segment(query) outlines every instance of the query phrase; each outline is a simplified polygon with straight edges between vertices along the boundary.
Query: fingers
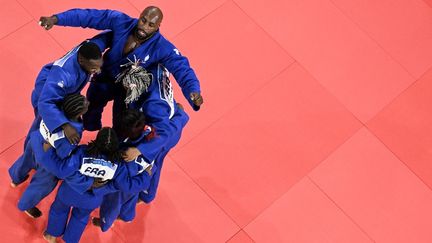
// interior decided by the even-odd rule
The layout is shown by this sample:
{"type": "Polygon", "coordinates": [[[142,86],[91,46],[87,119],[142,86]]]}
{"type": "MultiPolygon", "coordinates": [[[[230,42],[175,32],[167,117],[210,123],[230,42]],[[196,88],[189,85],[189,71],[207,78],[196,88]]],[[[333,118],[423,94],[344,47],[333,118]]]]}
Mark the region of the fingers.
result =
{"type": "Polygon", "coordinates": [[[79,141],[80,143],[80,138],[78,137],[74,139],[74,145],[78,145],[79,141]]]}
{"type": "Polygon", "coordinates": [[[132,155],[127,153],[127,152],[125,153],[124,153],[122,157],[123,157],[123,158],[126,162],[130,162],[135,160],[135,157],[132,155]]]}
{"type": "Polygon", "coordinates": [[[197,106],[201,106],[203,103],[203,98],[200,93],[198,93],[194,92],[190,94],[190,98],[193,102],[193,104],[197,106]]]}
{"type": "Polygon", "coordinates": [[[40,17],[39,22],[38,24],[44,28],[44,29],[48,30],[52,28],[53,26],[53,24],[50,18],[46,17],[40,17]]]}
{"type": "Polygon", "coordinates": [[[72,136],[69,138],[68,138],[70,143],[74,145],[77,145],[80,141],[80,137],[78,135],[74,135],[72,136]]]}
{"type": "Polygon", "coordinates": [[[198,98],[194,100],[194,104],[198,106],[201,106],[203,104],[203,100],[202,96],[199,96],[198,98]]]}

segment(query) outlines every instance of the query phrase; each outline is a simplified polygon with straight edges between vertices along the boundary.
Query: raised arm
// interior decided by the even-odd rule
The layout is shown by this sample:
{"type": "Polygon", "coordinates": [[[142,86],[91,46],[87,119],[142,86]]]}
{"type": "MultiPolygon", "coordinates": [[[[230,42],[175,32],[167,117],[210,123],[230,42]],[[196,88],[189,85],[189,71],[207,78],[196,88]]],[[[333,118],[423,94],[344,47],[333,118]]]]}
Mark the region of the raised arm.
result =
{"type": "Polygon", "coordinates": [[[114,29],[114,26],[122,23],[126,21],[130,21],[132,18],[125,14],[118,11],[110,10],[84,9],[73,9],[57,14],[50,17],[40,17],[40,25],[49,31],[54,25],[65,26],[89,28],[98,29],[96,30],[114,29]]]}
{"type": "Polygon", "coordinates": [[[200,106],[203,102],[203,99],[201,95],[200,83],[194,71],[190,66],[188,59],[179,52],[177,48],[170,43],[166,47],[165,51],[166,53],[165,57],[162,61],[162,63],[173,75],[182,90],[182,92],[186,99],[195,111],[199,110],[200,106]]]}

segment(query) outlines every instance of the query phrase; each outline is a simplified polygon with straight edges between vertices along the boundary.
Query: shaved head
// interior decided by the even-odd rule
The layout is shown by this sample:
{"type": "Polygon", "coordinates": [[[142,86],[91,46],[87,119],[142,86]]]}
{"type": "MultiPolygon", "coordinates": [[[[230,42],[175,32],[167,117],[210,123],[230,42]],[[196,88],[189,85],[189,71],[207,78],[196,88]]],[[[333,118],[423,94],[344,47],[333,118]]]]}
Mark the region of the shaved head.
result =
{"type": "Polygon", "coordinates": [[[135,33],[135,37],[140,40],[144,40],[148,38],[154,34],[159,28],[163,18],[163,14],[161,10],[157,7],[153,6],[148,6],[150,7],[145,8],[143,12],[141,14],[138,21],[135,33]]]}
{"type": "Polygon", "coordinates": [[[149,6],[145,8],[141,14],[141,16],[144,15],[149,16],[151,20],[153,20],[159,24],[161,23],[163,18],[163,14],[160,8],[159,8],[155,6],[149,6]]]}

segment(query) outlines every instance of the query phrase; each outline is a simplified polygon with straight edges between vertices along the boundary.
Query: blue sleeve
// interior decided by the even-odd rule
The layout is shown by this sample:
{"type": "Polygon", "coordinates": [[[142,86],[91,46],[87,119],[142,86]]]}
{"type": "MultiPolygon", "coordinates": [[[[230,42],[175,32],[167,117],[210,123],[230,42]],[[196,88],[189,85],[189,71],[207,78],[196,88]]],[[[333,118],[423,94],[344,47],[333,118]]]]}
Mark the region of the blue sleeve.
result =
{"type": "Polygon", "coordinates": [[[77,148],[77,145],[74,145],[70,143],[67,139],[68,138],[63,138],[56,141],[55,142],[55,149],[57,156],[61,159],[63,159],[69,156],[73,151],[73,150],[77,148]]]}
{"type": "MultiPolygon", "coordinates": [[[[181,135],[182,130],[189,120],[189,116],[182,110],[177,108],[175,115],[171,119],[171,135],[170,139],[176,141],[172,141],[167,145],[173,146],[177,143],[181,135]]],[[[155,161],[155,165],[157,165],[159,169],[153,174],[150,184],[143,197],[144,202],[149,203],[154,200],[157,192],[159,180],[161,175],[161,169],[163,165],[164,157],[166,155],[159,154],[155,161]]],[[[169,149],[172,147],[168,147],[165,149],[169,149]]]]}
{"type": "Polygon", "coordinates": [[[93,184],[94,178],[83,175],[78,171],[76,171],[64,179],[67,183],[72,189],[80,194],[82,194],[89,190],[93,184]]]}
{"type": "Polygon", "coordinates": [[[70,76],[62,70],[62,68],[53,66],[52,70],[48,76],[45,84],[41,92],[40,97],[38,103],[38,111],[51,133],[55,131],[62,125],[69,122],[68,121],[63,112],[57,105],[57,103],[63,100],[67,93],[67,87],[70,76]]]}
{"type": "Polygon", "coordinates": [[[94,188],[92,189],[93,193],[97,196],[102,196],[107,194],[112,193],[119,191],[114,185],[114,181],[110,181],[105,185],[98,188],[94,188]]]}
{"type": "Polygon", "coordinates": [[[171,119],[171,126],[172,126],[175,133],[177,133],[183,130],[189,120],[189,117],[185,111],[177,107],[176,109],[176,113],[174,115],[171,119]]]}
{"type": "MultiPolygon", "coordinates": [[[[144,190],[148,190],[152,177],[145,171],[140,174],[134,176],[130,176],[127,169],[125,165],[120,165],[112,181],[101,187],[93,189],[93,193],[96,195],[104,195],[110,193],[117,192],[115,191],[120,191],[128,193],[136,193],[140,192],[144,190]]],[[[152,171],[152,175],[158,172],[156,165],[153,165],[152,171]]]]}
{"type": "Polygon", "coordinates": [[[117,11],[111,10],[82,9],[73,9],[54,15],[57,17],[58,21],[56,25],[65,26],[80,27],[87,28],[87,27],[99,30],[114,29],[116,25],[122,24],[125,21],[130,21],[132,18],[125,14],[117,11]]]}
{"type": "Polygon", "coordinates": [[[47,150],[49,151],[44,152],[39,162],[46,170],[55,175],[59,178],[63,179],[71,175],[75,172],[79,170],[80,164],[81,164],[80,157],[75,155],[64,159],[61,159],[58,157],[54,148],[51,148],[47,150]]]}
{"type": "MultiPolygon", "coordinates": [[[[54,142],[56,152],[57,156],[61,159],[63,159],[71,155],[71,154],[77,147],[77,145],[72,145],[66,137],[63,138],[59,139],[54,142]]],[[[75,122],[71,122],[71,124],[78,132],[78,133],[82,138],[83,126],[81,125],[77,125],[77,123],[75,122]]]]}
{"type": "Polygon", "coordinates": [[[166,46],[165,52],[167,52],[165,56],[161,62],[169,71],[174,77],[181,88],[182,92],[186,99],[189,103],[195,110],[199,110],[193,105],[193,103],[189,96],[191,92],[196,92],[200,93],[200,83],[194,71],[190,66],[188,59],[184,56],[169,42],[166,46]]]}
{"type": "MultiPolygon", "coordinates": [[[[133,176],[134,177],[129,176],[129,174],[125,166],[124,165],[124,169],[119,174],[114,177],[114,187],[121,191],[129,193],[137,193],[144,190],[147,190],[150,184],[151,176],[145,171],[140,174],[133,176]]],[[[157,170],[157,166],[153,164],[152,173],[153,175],[157,170]]]]}
{"type": "Polygon", "coordinates": [[[100,48],[101,52],[105,52],[104,51],[112,46],[113,32],[109,30],[105,31],[103,31],[103,32],[97,35],[90,39],[88,40],[91,42],[95,43],[100,48]]]}
{"type": "Polygon", "coordinates": [[[162,169],[163,161],[160,161],[160,164],[158,164],[159,168],[153,175],[151,179],[150,183],[146,191],[147,192],[143,192],[145,196],[142,198],[145,203],[149,203],[154,200],[155,197],[157,192],[159,180],[160,178],[162,169]]]}
{"type": "Polygon", "coordinates": [[[151,123],[154,128],[156,133],[155,137],[149,140],[144,141],[140,143],[136,146],[148,164],[155,160],[156,157],[160,152],[166,146],[169,141],[170,135],[172,131],[170,131],[169,123],[169,119],[166,121],[155,122],[151,123]]]}
{"type": "Polygon", "coordinates": [[[156,136],[155,138],[148,140],[144,140],[136,146],[148,163],[153,162],[162,149],[166,149],[169,144],[172,137],[180,133],[188,121],[189,117],[185,112],[177,107],[173,117],[170,120],[164,109],[167,105],[156,105],[160,102],[149,102],[148,106],[146,106],[143,110],[147,118],[149,123],[155,128],[156,136]]]}

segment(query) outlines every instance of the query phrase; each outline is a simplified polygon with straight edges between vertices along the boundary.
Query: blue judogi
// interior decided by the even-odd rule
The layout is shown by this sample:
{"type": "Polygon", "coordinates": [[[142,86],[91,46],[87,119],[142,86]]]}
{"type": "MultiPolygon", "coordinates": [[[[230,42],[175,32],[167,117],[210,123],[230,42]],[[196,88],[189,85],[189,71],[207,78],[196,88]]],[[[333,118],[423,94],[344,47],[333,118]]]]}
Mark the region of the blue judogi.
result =
{"type": "Polygon", "coordinates": [[[113,36],[111,49],[104,54],[104,63],[102,71],[105,78],[111,81],[122,71],[120,65],[127,63],[127,59],[134,60],[134,57],[138,58],[143,61],[142,66],[147,69],[162,63],[173,75],[181,88],[184,95],[191,105],[192,105],[189,95],[192,92],[200,92],[200,86],[199,81],[189,63],[188,59],[184,56],[180,54],[179,50],[158,31],[153,34],[149,39],[144,42],[137,48],[126,55],[123,54],[123,50],[128,37],[133,33],[137,24],[138,20],[118,11],[110,10],[82,9],[72,9],[55,15],[58,20],[57,25],[64,26],[70,26],[87,28],[91,28],[99,30],[112,30],[113,36]]]}
{"type": "MultiPolygon", "coordinates": [[[[44,198],[54,190],[59,180],[56,176],[45,169],[44,164],[45,160],[41,159],[43,151],[40,149],[45,140],[40,131],[33,131],[30,136],[31,136],[29,144],[26,148],[26,152],[29,149],[34,156],[36,163],[37,172],[33,176],[31,182],[22,195],[18,203],[18,208],[23,211],[33,208],[44,198]]],[[[56,153],[59,158],[63,159],[69,156],[78,145],[72,145],[64,135],[63,130],[51,135],[45,126],[45,131],[47,132],[47,136],[53,137],[53,143],[56,153]]],[[[81,137],[83,130],[83,126],[81,122],[75,121],[68,121],[78,132],[81,137]]]]}
{"type": "MultiPolygon", "coordinates": [[[[92,174],[94,170],[89,170],[91,174],[83,175],[83,167],[85,163],[88,166],[104,164],[104,168],[108,168],[113,171],[112,183],[115,187],[125,191],[133,192],[137,192],[142,188],[147,188],[150,182],[150,176],[146,173],[142,173],[138,176],[133,177],[129,177],[127,170],[123,163],[116,165],[106,160],[104,156],[96,158],[86,155],[86,145],[81,145],[74,154],[63,160],[59,158],[51,148],[40,158],[48,162],[45,163],[47,170],[64,179],[59,189],[55,200],[50,209],[47,230],[48,234],[58,237],[63,235],[63,239],[67,242],[78,242],[87,224],[91,212],[101,204],[104,193],[104,188],[100,188],[99,193],[95,193],[91,186],[93,182],[92,174]],[[72,207],[72,214],[68,223],[69,212],[72,207]]],[[[157,169],[156,165],[152,170],[153,174],[157,169]]],[[[94,177],[98,177],[99,173],[95,172],[94,177]]]]}
{"type": "MultiPolygon", "coordinates": [[[[135,217],[136,212],[135,210],[138,199],[142,192],[145,202],[149,203],[155,197],[161,172],[161,168],[165,157],[169,150],[176,145],[180,138],[182,130],[186,124],[189,118],[187,114],[182,109],[177,109],[175,114],[171,119],[170,125],[172,134],[165,148],[160,148],[161,153],[157,155],[154,164],[159,168],[152,177],[148,188],[142,188],[139,193],[131,193],[123,191],[119,191],[105,195],[104,199],[101,205],[100,210],[101,227],[102,231],[107,231],[118,217],[125,221],[132,221],[135,217]]],[[[122,144],[125,148],[130,147],[135,147],[150,142],[146,138],[147,133],[144,132],[137,140],[128,140],[122,144]]],[[[140,164],[145,159],[141,156],[134,161],[126,164],[128,167],[129,176],[135,176],[137,173],[136,164],[140,164]]]]}
{"type": "MultiPolygon", "coordinates": [[[[64,114],[56,104],[63,100],[66,95],[77,93],[82,90],[90,79],[89,75],[81,68],[78,62],[78,50],[81,45],[78,45],[61,58],[44,66],[38,75],[35,83],[35,87],[32,92],[31,101],[34,111],[35,117],[24,143],[24,153],[12,166],[9,171],[12,180],[15,184],[19,184],[27,178],[28,173],[31,169],[35,169],[35,164],[31,154],[26,153],[26,147],[30,138],[30,133],[38,129],[42,118],[51,132],[57,132],[62,125],[68,122],[64,114]]],[[[110,33],[102,33],[87,41],[96,43],[102,51],[106,49],[112,39],[110,33]]]]}
{"type": "Polygon", "coordinates": [[[181,109],[177,109],[176,112],[171,120],[176,120],[177,118],[181,125],[182,126],[175,126],[171,131],[171,137],[165,146],[158,155],[154,163],[158,166],[158,170],[153,176],[148,190],[140,192],[139,198],[145,202],[145,203],[149,203],[154,200],[156,195],[162,169],[164,159],[168,153],[180,140],[182,131],[189,119],[188,115],[181,109]]]}
{"type": "Polygon", "coordinates": [[[108,10],[82,9],[73,9],[62,13],[56,14],[58,20],[57,25],[64,26],[86,27],[102,30],[108,29],[112,30],[113,36],[111,49],[104,54],[104,64],[102,68],[102,73],[95,78],[96,82],[91,83],[87,92],[87,97],[90,102],[89,110],[84,116],[84,125],[86,130],[97,130],[101,128],[101,119],[103,110],[109,100],[114,100],[113,109],[113,114],[115,115],[124,108],[124,99],[125,95],[124,90],[121,84],[113,82],[118,74],[122,71],[121,66],[136,58],[142,61],[141,65],[146,69],[154,69],[160,64],[166,67],[173,75],[181,88],[184,95],[195,111],[200,108],[194,105],[189,96],[191,92],[196,92],[200,93],[200,85],[194,71],[190,66],[187,58],[181,54],[173,44],[163,37],[161,33],[157,31],[137,48],[124,56],[123,51],[124,47],[129,35],[133,34],[138,20],[118,11],[108,10]]]}

